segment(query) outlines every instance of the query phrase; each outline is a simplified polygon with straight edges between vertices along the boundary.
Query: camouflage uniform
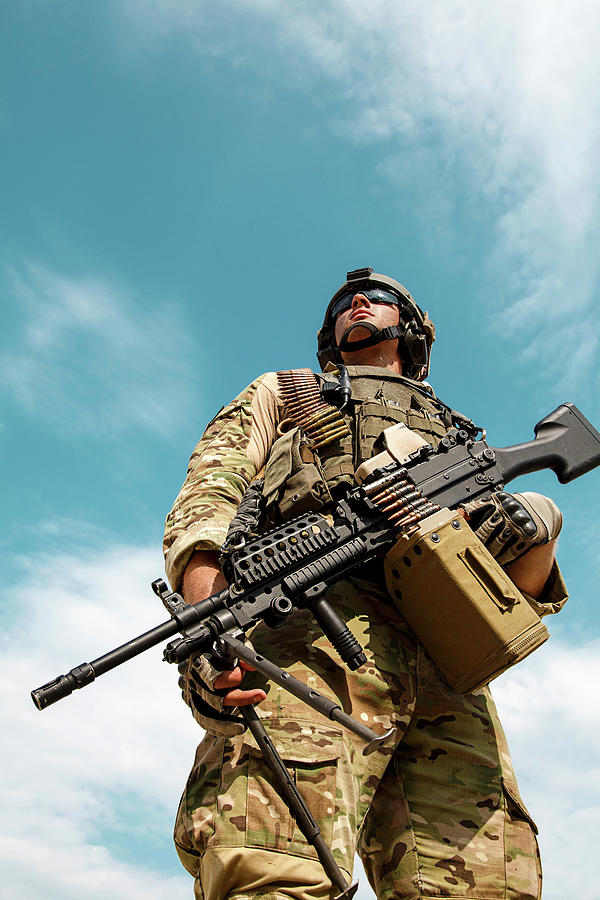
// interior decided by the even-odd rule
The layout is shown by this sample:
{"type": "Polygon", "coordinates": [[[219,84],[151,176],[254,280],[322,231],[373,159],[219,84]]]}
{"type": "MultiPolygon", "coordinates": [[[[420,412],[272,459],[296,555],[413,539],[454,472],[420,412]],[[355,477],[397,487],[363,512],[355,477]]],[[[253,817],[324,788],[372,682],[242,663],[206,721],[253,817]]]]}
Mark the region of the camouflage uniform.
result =
{"type": "MultiPolygon", "coordinates": [[[[250,672],[243,687],[265,687],[268,698],[256,708],[290,769],[340,867],[350,875],[356,849],[378,898],[474,898],[492,900],[540,897],[541,875],[535,825],[521,800],[505,738],[488,688],[467,696],[451,690],[388,597],[381,570],[372,566],[336,584],[327,596],[365,649],[367,664],[354,674],[345,668],[308,612],[299,612],[281,632],[258,626],[251,635],[254,648],[340,704],[343,709],[375,729],[397,728],[396,745],[365,758],[359,739],[310,710],[285,691],[250,672]]],[[[178,812],[174,838],[182,862],[195,877],[196,897],[211,900],[259,898],[263,900],[322,900],[333,894],[313,849],[305,841],[277,794],[252,736],[231,725],[218,737],[208,732],[201,743],[178,812]]],[[[266,463],[277,457],[277,430],[285,415],[273,372],[259,378],[210,423],[190,462],[187,479],[167,520],[165,543],[168,575],[175,590],[179,588],[183,572],[195,549],[218,550],[245,488],[266,463]]],[[[402,420],[429,440],[437,439],[447,430],[438,408],[402,382],[403,402],[389,400],[390,390],[399,390],[401,379],[370,370],[382,380],[378,391],[359,377],[367,369],[349,366],[359,408],[346,451],[317,461],[329,484],[348,477],[359,458],[372,454],[378,432],[393,420],[402,420]]],[[[555,566],[546,595],[536,605],[538,612],[556,612],[566,601],[563,581],[555,566]]],[[[188,680],[183,694],[201,725],[215,731],[201,698],[188,680]]]]}

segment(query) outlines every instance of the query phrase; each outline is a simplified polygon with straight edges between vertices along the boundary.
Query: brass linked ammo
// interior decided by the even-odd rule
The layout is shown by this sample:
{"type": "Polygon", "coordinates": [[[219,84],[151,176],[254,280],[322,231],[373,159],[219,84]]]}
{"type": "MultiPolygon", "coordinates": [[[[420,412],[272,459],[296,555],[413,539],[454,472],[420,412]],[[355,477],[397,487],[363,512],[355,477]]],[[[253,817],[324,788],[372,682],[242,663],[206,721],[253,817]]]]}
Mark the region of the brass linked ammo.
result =
{"type": "Polygon", "coordinates": [[[314,415],[316,411],[324,409],[321,400],[308,396],[308,397],[296,399],[286,404],[286,411],[291,414],[293,413],[299,418],[307,419],[314,415]]]}
{"type": "Polygon", "coordinates": [[[306,427],[318,426],[322,428],[326,425],[333,422],[337,424],[339,423],[339,412],[333,408],[329,407],[324,410],[320,409],[316,414],[310,416],[306,421],[306,427]]]}
{"type": "Polygon", "coordinates": [[[379,493],[371,496],[371,500],[375,503],[380,506],[388,500],[395,497],[402,497],[414,490],[414,486],[406,480],[403,480],[399,482],[397,487],[386,488],[379,493]]]}
{"type": "Polygon", "coordinates": [[[297,426],[301,428],[315,450],[328,445],[350,433],[348,425],[339,411],[323,400],[317,379],[313,372],[308,369],[282,371],[277,373],[278,383],[288,418],[297,426]]]}
{"type": "Polygon", "coordinates": [[[335,431],[330,433],[325,437],[321,440],[314,443],[314,449],[318,450],[320,448],[334,442],[334,441],[346,436],[348,432],[347,428],[340,428],[335,431]]]}
{"type": "Polygon", "coordinates": [[[429,501],[425,498],[418,505],[419,509],[415,503],[415,512],[403,519],[404,511],[394,513],[389,517],[391,522],[400,527],[404,528],[412,524],[420,521],[425,517],[436,512],[441,508],[436,504],[429,501]]]}
{"type": "Polygon", "coordinates": [[[415,502],[422,498],[422,494],[418,491],[414,489],[400,497],[391,498],[383,505],[378,504],[383,513],[390,512],[397,509],[406,508],[408,509],[412,507],[414,502],[415,502]]]}

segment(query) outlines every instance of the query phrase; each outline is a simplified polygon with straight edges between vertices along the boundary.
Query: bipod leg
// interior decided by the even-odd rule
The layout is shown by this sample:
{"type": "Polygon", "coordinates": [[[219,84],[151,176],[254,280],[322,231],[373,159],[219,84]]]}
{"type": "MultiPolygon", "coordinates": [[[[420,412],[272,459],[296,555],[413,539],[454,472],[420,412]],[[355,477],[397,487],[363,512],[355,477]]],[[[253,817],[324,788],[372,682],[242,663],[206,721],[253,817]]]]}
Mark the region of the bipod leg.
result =
{"type": "Polygon", "coordinates": [[[354,895],[358,887],[358,881],[351,885],[346,883],[344,876],[322,836],[316,822],[288,771],[280,755],[275,748],[253,706],[240,707],[240,711],[246,722],[275,778],[279,792],[306,839],[315,849],[323,868],[335,887],[340,891],[334,900],[350,900],[354,895]]]}
{"type": "Polygon", "coordinates": [[[362,754],[367,755],[389,743],[394,742],[396,729],[392,728],[379,735],[362,723],[354,719],[342,710],[338,704],[308,686],[249,647],[230,633],[226,632],[217,639],[217,649],[224,647],[223,656],[238,657],[268,678],[326,717],[337,722],[360,737],[366,743],[362,754]]]}

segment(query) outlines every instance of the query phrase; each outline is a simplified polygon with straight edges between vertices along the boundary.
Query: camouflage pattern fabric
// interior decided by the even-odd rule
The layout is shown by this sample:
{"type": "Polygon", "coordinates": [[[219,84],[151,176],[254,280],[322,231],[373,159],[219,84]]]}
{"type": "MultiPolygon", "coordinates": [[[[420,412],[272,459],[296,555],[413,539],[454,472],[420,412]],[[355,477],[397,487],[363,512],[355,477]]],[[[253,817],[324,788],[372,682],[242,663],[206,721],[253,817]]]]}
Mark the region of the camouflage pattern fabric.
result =
{"type": "MultiPolygon", "coordinates": [[[[520,797],[505,739],[488,689],[467,696],[452,692],[389,599],[382,572],[338,583],[328,597],[364,647],[369,663],[353,674],[345,668],[308,613],[296,613],[284,630],[273,632],[262,624],[251,633],[254,647],[310,685],[339,702],[343,709],[375,729],[398,728],[396,747],[364,757],[359,739],[313,711],[256,673],[248,673],[243,685],[265,687],[268,697],[256,708],[296,781],[342,869],[350,873],[356,848],[379,900],[391,898],[467,898],[483,900],[526,900],[539,897],[541,878],[534,825],[520,797]]],[[[307,845],[278,795],[251,735],[226,722],[218,736],[208,733],[199,748],[177,815],[175,842],[183,864],[194,875],[197,900],[324,900],[334,895],[312,848],[307,845]]],[[[218,550],[245,488],[267,460],[284,414],[274,372],[257,379],[212,421],[192,457],[186,480],[166,523],[165,544],[167,575],[176,591],[194,548],[218,550]]],[[[545,594],[537,603],[539,614],[557,611],[566,600],[564,584],[556,565],[545,594]]],[[[387,401],[387,413],[421,417],[408,425],[426,436],[446,428],[419,410],[402,413],[401,404],[387,401]]],[[[376,437],[377,404],[369,401],[359,422],[361,440],[368,452],[376,437]]],[[[184,677],[184,695],[199,723],[211,731],[215,721],[194,706],[194,663],[190,663],[184,677]]]]}
{"type": "MultiPolygon", "coordinates": [[[[379,900],[429,898],[533,899],[540,896],[541,874],[534,825],[520,797],[503,731],[488,689],[466,696],[451,691],[386,595],[375,583],[353,578],[335,585],[328,597],[364,646],[369,662],[354,674],[345,668],[308,613],[296,614],[296,627],[279,632],[275,643],[266,626],[253,631],[254,648],[269,654],[276,663],[341,704],[343,708],[376,730],[397,727],[396,746],[364,757],[359,739],[309,710],[281,688],[266,684],[257,672],[247,676],[248,686],[264,686],[269,696],[256,708],[298,785],[342,869],[350,875],[356,848],[379,900]]],[[[198,752],[177,816],[174,840],[183,863],[196,878],[196,897],[205,900],[258,897],[267,900],[333,897],[317,865],[315,851],[307,845],[273,786],[271,775],[249,733],[228,738],[206,735],[198,752]],[[275,874],[283,853],[295,858],[295,881],[284,883],[275,874]],[[235,870],[226,869],[227,893],[215,872],[226,873],[225,861],[235,859],[235,870]],[[271,853],[272,878],[264,881],[266,851],[271,853]]]]}

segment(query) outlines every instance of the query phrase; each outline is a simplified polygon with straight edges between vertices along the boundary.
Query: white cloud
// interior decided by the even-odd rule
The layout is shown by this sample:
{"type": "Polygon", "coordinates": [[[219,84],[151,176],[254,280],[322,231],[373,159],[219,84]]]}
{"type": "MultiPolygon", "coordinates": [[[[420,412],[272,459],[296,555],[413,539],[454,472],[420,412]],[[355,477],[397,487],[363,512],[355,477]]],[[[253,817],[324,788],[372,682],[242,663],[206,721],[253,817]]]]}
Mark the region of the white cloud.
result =
{"type": "MultiPolygon", "coordinates": [[[[556,0],[495,0],[481,5],[455,0],[423,4],[413,0],[398,5],[387,0],[334,0],[321,4],[230,0],[218,5],[172,0],[121,0],[118,4],[150,45],[172,32],[180,33],[201,52],[221,53],[235,65],[249,65],[319,97],[332,108],[331,126],[347,139],[373,144],[373,167],[404,188],[413,181],[432,185],[431,200],[404,211],[428,233],[453,239],[457,186],[464,200],[487,204],[490,229],[480,307],[494,314],[491,326],[519,348],[532,346],[531,335],[539,335],[537,359],[547,358],[546,342],[558,333],[563,336],[561,354],[565,359],[577,354],[582,331],[570,329],[575,316],[584,318],[588,331],[598,331],[598,294],[600,219],[600,115],[600,56],[597,51],[600,7],[591,0],[574,0],[569,5],[556,0]]],[[[562,377],[569,387],[595,371],[599,354],[595,345],[562,377]]]]}
{"type": "MultiPolygon", "coordinates": [[[[29,559],[22,580],[8,587],[8,597],[19,599],[19,613],[3,638],[1,665],[5,727],[0,738],[4,763],[0,766],[7,832],[0,845],[6,886],[18,900],[77,900],[84,895],[92,900],[191,897],[192,883],[174,859],[172,866],[152,865],[151,854],[168,846],[175,809],[200,732],[179,698],[175,670],[160,662],[160,648],[150,651],[41,713],[30,703],[29,690],[86,659],[93,658],[167,618],[147,583],[158,574],[156,551],[133,547],[113,547],[100,552],[29,559]]],[[[538,822],[545,865],[545,900],[562,900],[567,896],[597,900],[594,827],[600,816],[600,767],[597,750],[600,734],[600,708],[595,691],[600,679],[600,643],[578,646],[552,641],[496,682],[494,691],[509,739],[525,799],[538,822]]],[[[363,876],[360,898],[372,896],[363,876]]]]}
{"type": "Polygon", "coordinates": [[[176,806],[201,733],[179,698],[176,669],[162,664],[160,647],[134,660],[45,711],[36,711],[29,697],[29,691],[85,659],[93,658],[169,617],[149,587],[149,579],[159,574],[156,551],[124,547],[97,554],[29,559],[24,580],[10,588],[9,597],[19,597],[19,613],[3,637],[2,674],[5,726],[0,737],[5,831],[0,845],[4,891],[20,900],[79,900],[83,895],[91,900],[160,900],[190,897],[193,884],[174,857],[169,869],[152,859],[153,852],[167,857],[176,806]]]}
{"type": "Polygon", "coordinates": [[[600,817],[600,761],[597,750],[600,739],[600,704],[596,687],[600,682],[600,641],[576,647],[551,640],[525,662],[498,679],[494,693],[508,737],[523,796],[539,827],[545,883],[544,900],[556,900],[576,896],[585,900],[598,900],[600,893],[597,882],[594,836],[600,817]]]}
{"type": "Polygon", "coordinates": [[[99,278],[67,276],[30,261],[5,270],[5,290],[11,302],[21,312],[21,330],[12,344],[0,356],[0,372],[4,388],[24,411],[70,433],[91,433],[111,437],[139,427],[160,433],[179,419],[190,398],[193,382],[191,368],[186,362],[190,344],[176,307],[169,303],[153,303],[151,309],[139,302],[122,286],[99,278]]]}

